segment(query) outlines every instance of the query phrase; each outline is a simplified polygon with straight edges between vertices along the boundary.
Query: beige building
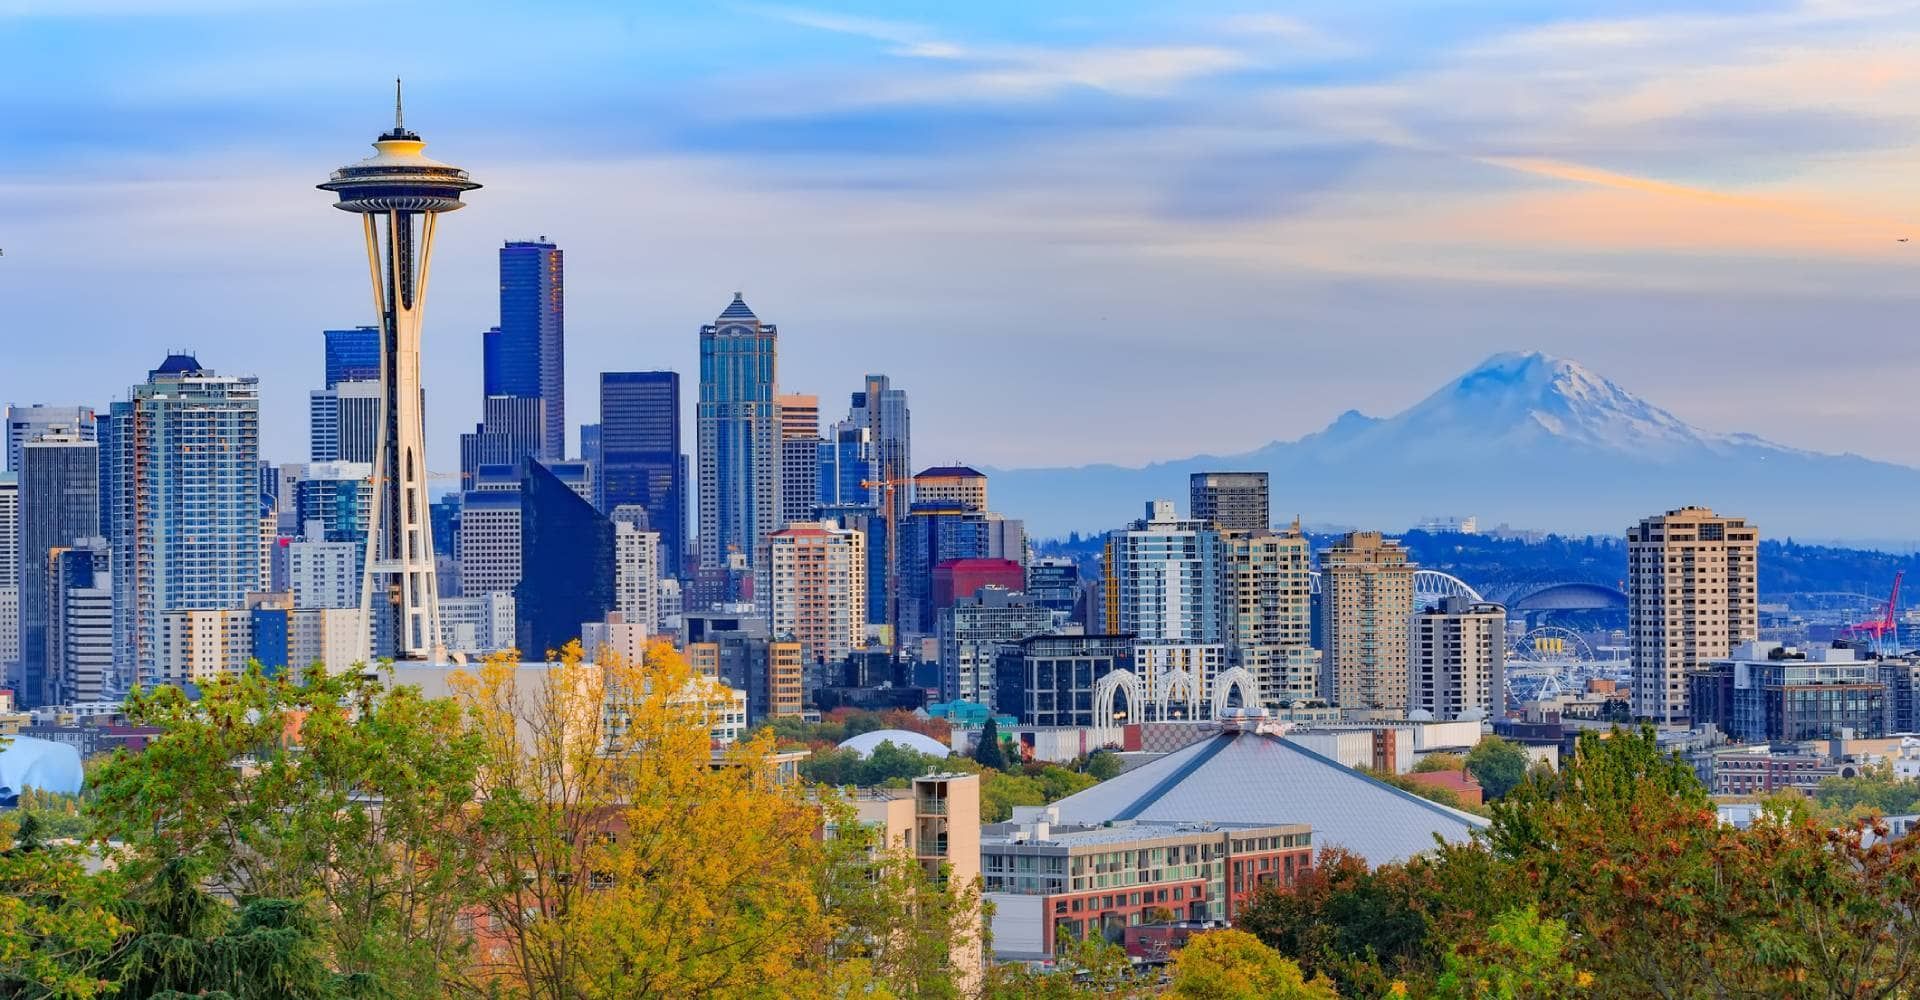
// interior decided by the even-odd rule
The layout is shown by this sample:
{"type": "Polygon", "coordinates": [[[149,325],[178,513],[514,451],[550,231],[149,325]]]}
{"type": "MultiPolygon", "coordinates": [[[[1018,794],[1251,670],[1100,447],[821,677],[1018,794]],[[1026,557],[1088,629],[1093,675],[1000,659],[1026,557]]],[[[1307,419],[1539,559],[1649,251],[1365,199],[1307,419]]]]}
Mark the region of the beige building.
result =
{"type": "Polygon", "coordinates": [[[1258,682],[1262,704],[1273,705],[1317,697],[1317,654],[1312,647],[1310,549],[1297,523],[1286,531],[1231,531],[1223,533],[1226,562],[1225,582],[1228,595],[1228,641],[1238,664],[1253,673],[1258,682]]]}
{"type": "Polygon", "coordinates": [[[914,477],[914,502],[958,502],[965,510],[986,511],[988,507],[987,478],[985,474],[967,466],[943,466],[926,469],[914,477]]]}
{"type": "MultiPolygon", "coordinates": [[[[911,789],[863,789],[855,793],[851,802],[857,822],[877,828],[886,847],[904,850],[914,856],[928,872],[955,888],[978,884],[981,874],[980,777],[975,774],[939,773],[913,779],[911,789]]],[[[950,957],[964,985],[975,983],[983,968],[984,953],[977,935],[968,947],[955,947],[950,957]]]]}
{"type": "Polygon", "coordinates": [[[1409,621],[1413,611],[1414,566],[1404,548],[1375,531],[1351,532],[1321,555],[1323,627],[1320,695],[1346,710],[1406,710],[1409,691],[1409,621]]]}
{"type": "Polygon", "coordinates": [[[809,394],[781,394],[774,398],[780,429],[780,524],[784,525],[813,519],[819,499],[818,477],[820,433],[818,396],[809,394]]]}
{"type": "Polygon", "coordinates": [[[1504,668],[1506,612],[1501,604],[1450,597],[1414,615],[1411,628],[1410,710],[1425,711],[1436,720],[1459,720],[1477,711],[1479,718],[1500,718],[1505,709],[1505,677],[1504,668]]]}
{"type": "Polygon", "coordinates": [[[1711,660],[1727,658],[1733,645],[1758,638],[1757,529],[1741,518],[1722,516],[1705,507],[1685,507],[1645,519],[1627,530],[1628,566],[1629,638],[1635,715],[1663,723],[1689,721],[1687,676],[1711,660]]]}
{"type": "Polygon", "coordinates": [[[165,612],[159,615],[158,654],[149,684],[179,686],[186,682],[199,683],[219,676],[237,674],[244,670],[251,654],[250,612],[237,610],[193,610],[165,612]]]}
{"type": "Polygon", "coordinates": [[[647,528],[645,506],[624,504],[615,507],[612,513],[614,532],[614,611],[623,616],[623,621],[652,629],[659,620],[660,534],[647,528]]]}
{"type": "Polygon", "coordinates": [[[867,563],[863,533],[836,527],[826,522],[797,522],[768,536],[769,597],[773,637],[800,642],[809,661],[837,661],[866,645],[866,619],[867,563]]]}

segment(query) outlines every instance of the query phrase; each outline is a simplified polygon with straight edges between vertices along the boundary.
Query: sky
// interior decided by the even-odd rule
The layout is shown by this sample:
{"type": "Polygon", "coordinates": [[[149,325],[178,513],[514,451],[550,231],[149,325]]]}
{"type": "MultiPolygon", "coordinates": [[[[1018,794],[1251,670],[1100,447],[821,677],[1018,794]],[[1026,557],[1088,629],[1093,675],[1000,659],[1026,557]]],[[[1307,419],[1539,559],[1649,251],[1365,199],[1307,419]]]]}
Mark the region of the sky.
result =
{"type": "Polygon", "coordinates": [[[569,420],[595,419],[598,371],[664,368],[696,375],[697,333],[737,291],[781,332],[781,390],[816,393],[833,420],[865,372],[884,372],[911,394],[917,464],[1060,465],[1234,453],[1318,430],[1344,409],[1393,414],[1498,350],[1541,350],[1577,360],[1700,426],[1920,466],[1908,390],[1920,377],[1916,316],[1920,217],[1920,2],[1516,3],[1013,2],[813,4],[310,2],[303,0],[0,0],[0,401],[99,404],[121,396],[170,350],[190,349],[211,369],[262,378],[266,457],[304,459],[306,393],[320,383],[321,329],[373,322],[359,227],[313,187],[390,125],[393,77],[406,78],[407,125],[485,186],[443,224],[436,246],[424,350],[432,465],[457,469],[457,434],[479,417],[481,331],[497,322],[495,254],[502,240],[545,235],[566,249],[569,420]]]}

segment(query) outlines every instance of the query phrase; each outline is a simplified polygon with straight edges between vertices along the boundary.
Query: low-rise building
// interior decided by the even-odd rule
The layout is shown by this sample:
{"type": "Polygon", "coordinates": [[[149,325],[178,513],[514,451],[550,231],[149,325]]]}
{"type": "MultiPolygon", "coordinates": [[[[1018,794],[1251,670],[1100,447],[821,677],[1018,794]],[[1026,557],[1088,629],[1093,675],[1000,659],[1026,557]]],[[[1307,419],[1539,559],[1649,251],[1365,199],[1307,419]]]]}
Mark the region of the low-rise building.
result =
{"type": "Polygon", "coordinates": [[[990,827],[980,846],[984,895],[994,905],[993,942],[997,959],[1050,959],[1064,943],[1099,936],[1118,943],[1128,927],[1179,921],[1230,923],[1263,885],[1289,885],[1312,865],[1311,827],[1305,824],[1212,823],[1120,820],[1098,825],[1061,825],[1056,811],[1036,810],[1013,823],[990,827]]]}
{"type": "Polygon", "coordinates": [[[1866,737],[1881,734],[1888,720],[1887,691],[1880,663],[1859,659],[1852,648],[1800,648],[1769,641],[1752,641],[1737,645],[1727,659],[1714,661],[1688,678],[1694,723],[1719,725],[1735,740],[1752,743],[1781,743],[1830,738],[1844,731],[1866,737]]]}

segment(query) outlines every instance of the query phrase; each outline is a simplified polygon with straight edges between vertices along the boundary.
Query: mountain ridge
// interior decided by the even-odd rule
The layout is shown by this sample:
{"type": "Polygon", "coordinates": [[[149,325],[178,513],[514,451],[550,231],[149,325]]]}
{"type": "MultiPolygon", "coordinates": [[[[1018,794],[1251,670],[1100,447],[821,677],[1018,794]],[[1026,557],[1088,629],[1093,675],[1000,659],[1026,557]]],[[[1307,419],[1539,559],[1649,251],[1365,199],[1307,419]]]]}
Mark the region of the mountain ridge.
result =
{"type": "Polygon", "coordinates": [[[1349,408],[1320,430],[1236,454],[1203,454],[1131,467],[1114,465],[990,470],[996,508],[1026,519],[1035,537],[1111,528],[1137,517],[1141,503],[1154,498],[1185,499],[1188,473],[1200,471],[1268,471],[1275,518],[1299,509],[1310,517],[1399,530],[1425,516],[1475,514],[1486,524],[1504,522],[1545,530],[1612,533],[1645,515],[1692,503],[1750,517],[1771,537],[1792,533],[1844,537],[1837,525],[1863,536],[1898,538],[1918,535],[1906,498],[1920,493],[1920,470],[1850,454],[1821,453],[1782,445],[1754,434],[1703,430],[1574,361],[1536,352],[1497,353],[1396,415],[1377,418],[1349,408]]]}

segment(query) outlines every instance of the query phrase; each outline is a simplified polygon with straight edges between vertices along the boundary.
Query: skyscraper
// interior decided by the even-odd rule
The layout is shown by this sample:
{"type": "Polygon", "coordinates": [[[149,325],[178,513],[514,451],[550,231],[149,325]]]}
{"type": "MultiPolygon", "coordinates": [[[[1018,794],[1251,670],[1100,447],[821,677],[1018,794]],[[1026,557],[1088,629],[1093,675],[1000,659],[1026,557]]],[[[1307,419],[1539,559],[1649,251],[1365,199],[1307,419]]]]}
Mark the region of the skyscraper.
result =
{"type": "Polygon", "coordinates": [[[1322,553],[1323,649],[1321,696],[1347,709],[1405,711],[1408,700],[1409,670],[1409,623],[1412,612],[1414,568],[1405,549],[1377,532],[1352,532],[1322,553]]]}
{"type": "Polygon", "coordinates": [[[828,507],[873,507],[872,491],[863,484],[872,479],[870,436],[869,429],[856,425],[851,419],[832,424],[819,446],[819,471],[818,504],[828,507]]]}
{"type": "Polygon", "coordinates": [[[603,372],[600,377],[600,449],[595,473],[600,506],[607,512],[628,504],[646,508],[648,529],[659,534],[659,566],[664,576],[679,576],[685,544],[687,484],[683,472],[679,373],[670,371],[603,372]]]}
{"type": "Polygon", "coordinates": [[[1190,474],[1190,514],[1193,519],[1210,522],[1220,531],[1257,531],[1270,529],[1268,474],[1264,472],[1205,472],[1190,474]]]}
{"type": "Polygon", "coordinates": [[[483,337],[484,395],[540,399],[543,431],[534,456],[545,462],[564,461],[566,436],[564,366],[564,252],[543,239],[535,241],[509,241],[499,250],[500,324],[483,337]]]}
{"type": "Polygon", "coordinates": [[[1311,631],[1311,580],[1309,542],[1296,525],[1284,532],[1231,530],[1222,532],[1225,552],[1229,639],[1237,663],[1255,675],[1263,702],[1274,705],[1317,697],[1318,680],[1311,631]]]}
{"type": "Polygon", "coordinates": [[[702,570],[724,570],[732,554],[743,558],[750,564],[757,554],[759,541],[778,528],[780,435],[774,400],[777,381],[777,326],[760,321],[737,292],[714,323],[700,328],[700,395],[697,411],[699,446],[699,551],[702,570]]]}
{"type": "Polygon", "coordinates": [[[64,433],[73,434],[86,441],[97,441],[96,415],[93,408],[85,406],[51,406],[43,404],[34,404],[29,406],[9,405],[6,409],[7,441],[7,470],[18,472],[21,468],[21,449],[26,443],[57,427],[64,433]]]}
{"type": "Polygon", "coordinates": [[[49,425],[21,448],[18,570],[20,653],[17,692],[21,705],[29,707],[45,704],[52,695],[47,684],[53,666],[47,634],[50,602],[49,559],[52,551],[93,535],[98,525],[98,444],[74,430],[49,425]]]}
{"type": "MultiPolygon", "coordinates": [[[[868,374],[863,390],[853,394],[850,421],[870,433],[871,469],[875,481],[903,481],[912,475],[910,413],[906,390],[893,388],[888,377],[881,374],[868,374]]],[[[905,517],[913,499],[908,486],[902,483],[893,493],[893,517],[897,523],[905,517]]],[[[875,507],[884,507],[881,489],[875,488],[870,500],[875,507]]]]}
{"type": "Polygon", "coordinates": [[[866,561],[863,533],[820,522],[801,521],[787,526],[769,537],[771,625],[774,638],[800,641],[808,662],[837,662],[866,644],[866,561]]]}
{"type": "Polygon", "coordinates": [[[1688,676],[1710,660],[1727,658],[1733,646],[1758,638],[1757,556],[1759,531],[1742,518],[1718,515],[1706,507],[1685,507],[1647,518],[1627,530],[1628,564],[1629,639],[1635,715],[1665,724],[1690,718],[1688,676]]]}
{"type": "Polygon", "coordinates": [[[106,700],[113,695],[114,665],[112,589],[109,573],[110,551],[105,538],[78,539],[72,547],[57,547],[49,553],[48,618],[46,633],[50,665],[47,680],[53,703],[65,704],[106,700]]]}
{"type": "Polygon", "coordinates": [[[374,458],[377,487],[363,604],[369,613],[376,598],[390,603],[391,636],[383,636],[374,653],[425,660],[440,642],[434,550],[431,537],[420,357],[421,322],[434,233],[439,215],[462,207],[461,194],[479,187],[463,170],[424,157],[422,138],[404,127],[396,81],[395,124],[375,141],[376,156],[336,170],[320,189],[338,193],[336,208],[360,215],[380,316],[384,420],[374,458]]]}
{"type": "Polygon", "coordinates": [[[1107,620],[1113,631],[1152,643],[1218,644],[1226,642],[1226,623],[1221,576],[1224,552],[1220,535],[1209,523],[1177,517],[1172,500],[1155,500],[1145,504],[1145,517],[1108,535],[1105,562],[1109,579],[1107,620]]]}
{"type": "Polygon", "coordinates": [[[638,624],[648,633],[656,632],[659,616],[660,573],[658,568],[660,535],[649,529],[645,507],[637,505],[622,505],[611,512],[614,531],[614,566],[615,582],[613,610],[623,614],[626,622],[638,624]]]}
{"type": "Polygon", "coordinates": [[[240,610],[247,592],[260,589],[261,547],[259,465],[259,398],[257,377],[219,376],[188,355],[171,355],[111,411],[114,451],[109,457],[118,505],[112,558],[120,680],[129,683],[148,683],[158,662],[161,619],[171,612],[240,610]]]}
{"type": "Polygon", "coordinates": [[[14,677],[20,658],[20,560],[19,485],[17,471],[0,472],[0,677],[14,677]]]}
{"type": "Polygon", "coordinates": [[[615,527],[576,486],[563,481],[540,462],[528,460],[521,486],[521,580],[514,590],[518,647],[525,656],[537,658],[580,637],[582,623],[603,621],[615,602],[615,527]]]}
{"type": "Polygon", "coordinates": [[[472,433],[462,434],[460,440],[462,490],[471,489],[478,469],[490,465],[518,465],[528,457],[539,458],[546,436],[546,404],[538,396],[488,395],[483,401],[483,418],[472,433]]]}
{"type": "Polygon", "coordinates": [[[988,487],[986,475],[970,467],[955,465],[927,468],[914,476],[913,495],[916,502],[931,502],[948,501],[960,504],[963,509],[983,511],[988,510],[988,487]]]}
{"type": "Polygon", "coordinates": [[[782,526],[815,519],[819,500],[819,408],[817,395],[787,394],[775,397],[781,430],[780,521],[782,526]]]}
{"type": "Polygon", "coordinates": [[[1505,709],[1504,661],[1506,620],[1505,608],[1497,603],[1475,602],[1463,597],[1449,597],[1417,613],[1412,620],[1410,697],[1409,710],[1427,711],[1434,719],[1451,720],[1466,718],[1499,719],[1505,709]]]}
{"type": "Polygon", "coordinates": [[[324,372],[324,389],[331,389],[343,382],[378,382],[381,378],[380,328],[375,326],[360,326],[354,328],[323,331],[325,347],[324,372]]]}
{"type": "Polygon", "coordinates": [[[384,395],[383,384],[377,380],[343,380],[328,388],[311,391],[309,397],[310,445],[309,460],[313,462],[345,461],[372,464],[380,426],[380,410],[384,395]]]}

